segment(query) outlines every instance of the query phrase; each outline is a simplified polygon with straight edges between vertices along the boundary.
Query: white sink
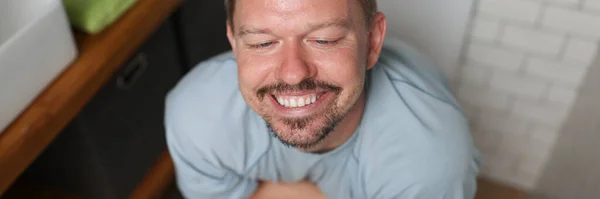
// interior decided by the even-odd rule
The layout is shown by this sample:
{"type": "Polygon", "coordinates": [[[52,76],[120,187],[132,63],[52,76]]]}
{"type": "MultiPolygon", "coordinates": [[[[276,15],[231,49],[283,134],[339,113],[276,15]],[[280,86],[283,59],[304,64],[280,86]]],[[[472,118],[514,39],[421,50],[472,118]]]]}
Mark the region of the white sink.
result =
{"type": "Polygon", "coordinates": [[[76,57],[77,52],[71,30],[61,0],[0,0],[0,133],[48,86],[76,57]]]}

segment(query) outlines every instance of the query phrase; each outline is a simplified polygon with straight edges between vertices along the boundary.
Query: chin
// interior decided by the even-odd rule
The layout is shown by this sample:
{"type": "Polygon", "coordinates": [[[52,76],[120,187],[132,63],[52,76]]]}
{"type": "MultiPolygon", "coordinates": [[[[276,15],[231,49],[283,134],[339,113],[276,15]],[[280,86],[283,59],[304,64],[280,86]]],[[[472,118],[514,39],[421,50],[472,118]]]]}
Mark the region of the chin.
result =
{"type": "Polygon", "coordinates": [[[308,148],[312,148],[323,142],[339,123],[344,118],[336,115],[334,116],[332,116],[315,119],[311,118],[301,118],[297,119],[281,118],[271,122],[267,121],[267,125],[273,136],[277,138],[285,145],[290,147],[306,149],[308,148]]]}

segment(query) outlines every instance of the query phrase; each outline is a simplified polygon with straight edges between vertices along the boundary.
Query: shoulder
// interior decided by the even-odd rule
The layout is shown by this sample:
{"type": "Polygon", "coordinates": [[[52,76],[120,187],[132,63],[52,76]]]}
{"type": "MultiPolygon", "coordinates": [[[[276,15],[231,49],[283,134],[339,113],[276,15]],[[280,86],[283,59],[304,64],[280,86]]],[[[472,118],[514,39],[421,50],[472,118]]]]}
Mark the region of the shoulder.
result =
{"type": "MultiPolygon", "coordinates": [[[[355,155],[366,173],[365,177],[375,180],[385,179],[402,184],[422,183],[426,185],[435,183],[468,180],[479,172],[479,154],[473,143],[467,122],[456,110],[444,105],[432,105],[428,107],[416,107],[396,108],[397,114],[385,114],[377,116],[368,115],[372,118],[376,118],[377,122],[366,122],[360,129],[359,144],[355,150],[355,155]]],[[[433,103],[435,100],[421,99],[427,103],[433,103]]]]}
{"type": "Polygon", "coordinates": [[[400,40],[393,38],[388,38],[385,43],[377,66],[387,79],[395,84],[402,84],[413,88],[420,91],[425,94],[435,98],[447,104],[458,107],[458,104],[451,93],[446,76],[434,62],[412,46],[400,40]]]}
{"type": "Polygon", "coordinates": [[[247,106],[239,91],[237,81],[237,65],[231,53],[225,53],[198,64],[195,68],[186,75],[166,97],[165,118],[165,125],[167,129],[167,140],[172,147],[187,148],[190,153],[195,153],[207,160],[221,164],[233,170],[242,170],[268,148],[268,134],[260,131],[265,130],[262,124],[262,120],[247,106]],[[250,162],[239,162],[246,159],[250,162]]]}
{"type": "MultiPolygon", "coordinates": [[[[359,144],[354,152],[364,171],[365,182],[376,182],[365,184],[366,192],[374,194],[378,190],[383,190],[388,187],[386,194],[391,194],[406,188],[422,187],[417,189],[421,190],[433,187],[440,190],[456,184],[469,184],[465,189],[473,189],[475,177],[478,171],[478,153],[473,145],[467,120],[460,108],[445,85],[442,75],[433,68],[428,68],[428,63],[412,51],[407,51],[405,47],[392,48],[388,46],[387,54],[383,55],[379,64],[370,71],[370,75],[367,104],[359,130],[359,144]]],[[[398,195],[386,195],[393,198],[398,195]]],[[[370,197],[374,198],[387,198],[385,197],[370,197]]]]}
{"type": "Polygon", "coordinates": [[[363,125],[359,131],[360,135],[359,144],[355,150],[355,154],[363,171],[364,186],[369,198],[414,198],[436,198],[445,199],[472,198],[476,185],[476,177],[479,171],[479,155],[473,143],[467,122],[460,112],[453,107],[417,90],[405,84],[397,84],[399,92],[404,93],[400,97],[381,104],[387,110],[365,115],[363,125]],[[442,196],[447,194],[457,194],[461,196],[442,196]],[[423,197],[422,194],[441,194],[423,197]]]}
{"type": "MultiPolygon", "coordinates": [[[[174,104],[171,102],[179,102],[177,103],[199,100],[209,100],[212,98],[231,98],[237,90],[237,64],[231,52],[228,52],[211,58],[200,63],[184,76],[172,90],[167,94],[167,105],[174,104]],[[214,92],[209,94],[204,92],[214,92]]],[[[189,103],[184,104],[188,105],[189,103]]]]}
{"type": "Polygon", "coordinates": [[[378,64],[368,72],[367,99],[366,106],[361,127],[370,131],[375,130],[379,132],[372,134],[366,134],[362,136],[370,141],[379,137],[409,137],[429,142],[439,141],[450,144],[450,140],[446,141],[449,136],[467,144],[470,140],[470,134],[467,119],[447,86],[444,76],[434,65],[409,46],[397,40],[386,40],[386,46],[378,64]]]}
{"type": "Polygon", "coordinates": [[[378,64],[369,71],[368,77],[366,106],[361,127],[370,131],[374,130],[379,132],[361,136],[370,141],[379,137],[409,137],[420,141],[433,142],[439,141],[446,145],[450,140],[446,141],[447,137],[455,138],[465,144],[471,141],[467,119],[446,84],[444,76],[438,69],[411,47],[397,40],[387,40],[386,46],[378,64]]]}
{"type": "Polygon", "coordinates": [[[206,134],[212,133],[209,139],[222,139],[227,136],[222,133],[229,125],[224,125],[230,119],[242,117],[241,113],[246,112],[246,107],[237,89],[237,66],[231,54],[227,53],[205,61],[200,63],[184,76],[172,90],[168,94],[166,98],[165,117],[165,121],[168,126],[177,130],[182,133],[186,132],[192,134],[188,136],[201,136],[206,137],[206,134]]]}

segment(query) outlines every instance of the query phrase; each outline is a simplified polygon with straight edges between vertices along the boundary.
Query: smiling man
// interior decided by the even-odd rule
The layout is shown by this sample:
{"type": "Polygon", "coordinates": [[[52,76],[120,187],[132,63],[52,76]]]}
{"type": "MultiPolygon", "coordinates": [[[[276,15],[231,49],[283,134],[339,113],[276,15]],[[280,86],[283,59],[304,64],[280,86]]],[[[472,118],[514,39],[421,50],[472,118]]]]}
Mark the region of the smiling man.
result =
{"type": "Polygon", "coordinates": [[[203,62],[187,75],[169,95],[167,101],[166,122],[168,145],[176,167],[178,187],[186,198],[213,199],[269,198],[402,199],[470,199],[474,196],[478,171],[477,152],[472,143],[466,118],[447,88],[443,77],[433,65],[404,43],[391,38],[385,39],[386,17],[377,11],[376,0],[230,0],[226,2],[228,9],[227,34],[233,50],[203,62]]]}

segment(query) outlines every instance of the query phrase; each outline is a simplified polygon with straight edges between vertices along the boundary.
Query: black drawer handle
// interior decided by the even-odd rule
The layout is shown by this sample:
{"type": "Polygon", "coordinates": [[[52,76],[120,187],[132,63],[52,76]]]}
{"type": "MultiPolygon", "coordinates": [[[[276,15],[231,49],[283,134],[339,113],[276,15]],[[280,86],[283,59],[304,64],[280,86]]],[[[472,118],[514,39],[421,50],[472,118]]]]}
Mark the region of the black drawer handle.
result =
{"type": "Polygon", "coordinates": [[[148,64],[147,57],[145,53],[139,53],[126,67],[121,75],[119,75],[116,81],[116,84],[117,88],[125,90],[130,89],[146,70],[148,66],[148,64]]]}

